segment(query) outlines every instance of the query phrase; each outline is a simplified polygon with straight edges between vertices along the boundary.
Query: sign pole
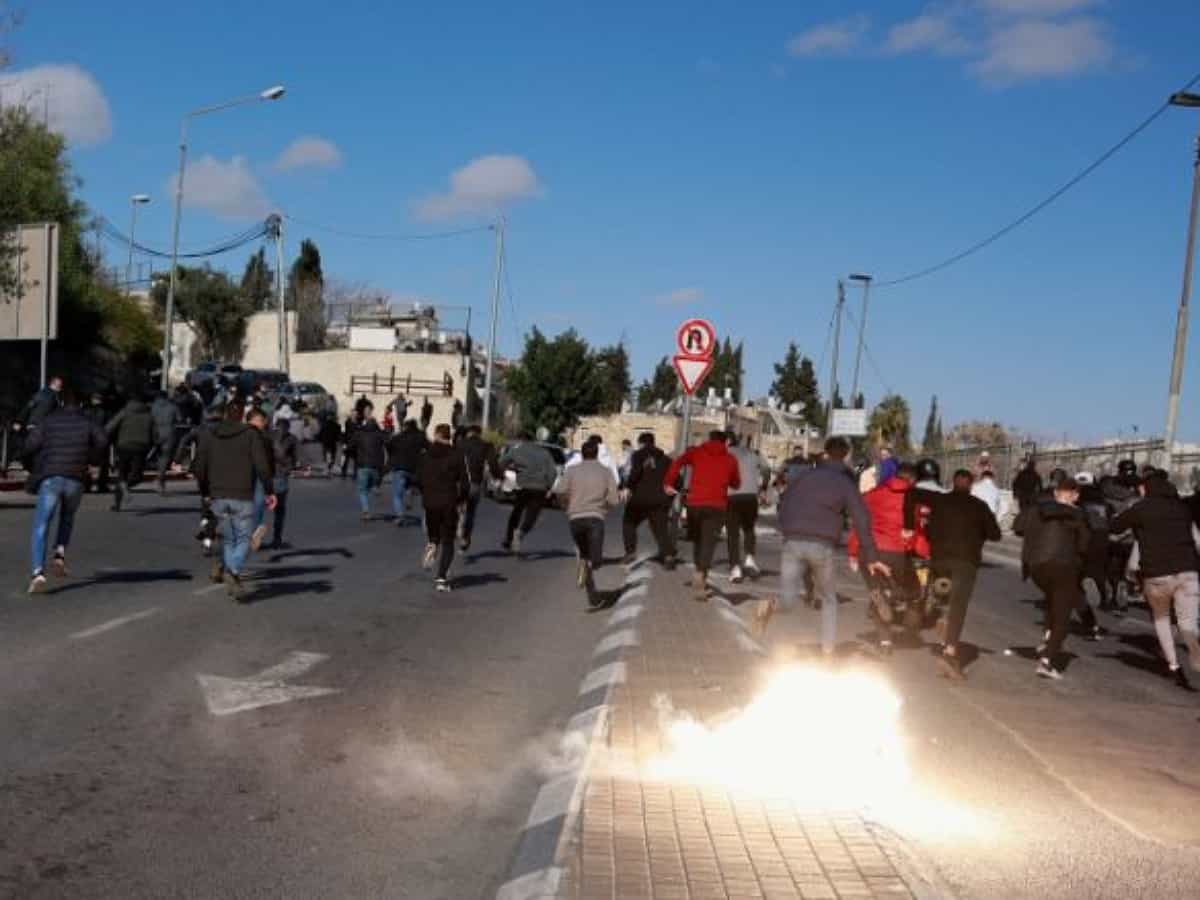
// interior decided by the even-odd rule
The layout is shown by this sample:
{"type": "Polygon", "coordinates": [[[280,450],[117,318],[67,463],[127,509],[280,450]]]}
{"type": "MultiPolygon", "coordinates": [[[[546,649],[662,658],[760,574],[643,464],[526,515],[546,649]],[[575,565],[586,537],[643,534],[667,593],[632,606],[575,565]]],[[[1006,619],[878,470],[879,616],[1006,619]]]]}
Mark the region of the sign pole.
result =
{"type": "Polygon", "coordinates": [[[691,394],[685,394],[683,400],[682,423],[682,428],[680,436],[677,442],[676,452],[678,454],[686,451],[689,445],[692,413],[692,398],[691,394]]]}
{"type": "Polygon", "coordinates": [[[49,293],[53,275],[53,255],[51,251],[51,224],[44,225],[46,254],[46,270],[44,274],[47,294],[43,306],[42,324],[40,340],[40,385],[44,389],[47,384],[48,345],[50,326],[50,307],[51,299],[49,293]]]}

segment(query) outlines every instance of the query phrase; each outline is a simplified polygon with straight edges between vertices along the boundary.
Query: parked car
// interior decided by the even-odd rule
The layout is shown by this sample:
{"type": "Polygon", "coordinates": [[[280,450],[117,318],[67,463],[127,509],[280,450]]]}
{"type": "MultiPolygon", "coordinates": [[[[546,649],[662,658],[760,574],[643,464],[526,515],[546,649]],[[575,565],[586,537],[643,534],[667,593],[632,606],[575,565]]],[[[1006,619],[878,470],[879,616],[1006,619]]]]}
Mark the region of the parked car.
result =
{"type": "Polygon", "coordinates": [[[336,398],[328,392],[322,385],[311,382],[289,382],[280,386],[277,395],[277,403],[287,402],[294,408],[301,402],[316,415],[328,414],[336,417],[338,413],[338,406],[336,398]]]}
{"type": "Polygon", "coordinates": [[[241,371],[235,380],[240,394],[248,396],[256,392],[260,385],[266,384],[268,394],[274,394],[285,384],[289,381],[287,373],[277,370],[253,369],[247,369],[241,371]]]}
{"type": "Polygon", "coordinates": [[[214,362],[205,362],[199,364],[191,371],[187,375],[185,380],[187,385],[193,389],[197,389],[202,385],[206,383],[215,381],[218,376],[218,365],[214,362]]]}
{"type": "Polygon", "coordinates": [[[241,365],[237,364],[225,364],[220,367],[217,377],[218,386],[226,386],[236,383],[243,370],[241,365]]]}
{"type": "MultiPolygon", "coordinates": [[[[503,477],[492,487],[491,496],[496,500],[502,502],[511,501],[516,488],[516,473],[510,470],[503,472],[503,477]]],[[[538,442],[539,445],[549,451],[556,465],[558,478],[564,474],[567,458],[566,451],[558,445],[546,442],[538,442]]],[[[504,446],[500,453],[500,458],[504,457],[512,445],[508,444],[504,446]]]]}

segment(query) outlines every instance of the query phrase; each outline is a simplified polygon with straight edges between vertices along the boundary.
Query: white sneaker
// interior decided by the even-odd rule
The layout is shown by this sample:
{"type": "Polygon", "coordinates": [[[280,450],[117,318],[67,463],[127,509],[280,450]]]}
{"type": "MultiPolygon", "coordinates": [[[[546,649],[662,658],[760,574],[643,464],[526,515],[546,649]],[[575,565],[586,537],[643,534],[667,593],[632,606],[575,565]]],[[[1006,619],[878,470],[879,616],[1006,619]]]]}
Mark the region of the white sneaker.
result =
{"type": "Polygon", "coordinates": [[[1040,677],[1052,680],[1062,680],[1063,676],[1061,672],[1055,668],[1047,659],[1040,659],[1034,673],[1040,677]]]}
{"type": "Polygon", "coordinates": [[[443,592],[451,592],[451,587],[448,579],[442,578],[436,579],[434,584],[436,592],[442,593],[443,592]]]}
{"type": "Polygon", "coordinates": [[[760,569],[752,555],[748,555],[745,561],[744,568],[748,576],[753,579],[758,578],[760,574],[760,569]]]}
{"type": "Polygon", "coordinates": [[[43,593],[46,590],[47,580],[44,574],[40,571],[33,575],[28,590],[29,594],[43,593]]]}
{"type": "Polygon", "coordinates": [[[422,558],[422,566],[425,570],[431,568],[436,558],[438,548],[436,544],[428,543],[425,548],[422,558]]]}
{"type": "Polygon", "coordinates": [[[739,566],[735,565],[731,568],[730,575],[730,581],[733,583],[741,583],[744,579],[742,568],[739,566]]]}
{"type": "Polygon", "coordinates": [[[251,535],[250,542],[252,550],[256,553],[260,548],[268,530],[266,525],[264,524],[256,527],[251,535]]]}

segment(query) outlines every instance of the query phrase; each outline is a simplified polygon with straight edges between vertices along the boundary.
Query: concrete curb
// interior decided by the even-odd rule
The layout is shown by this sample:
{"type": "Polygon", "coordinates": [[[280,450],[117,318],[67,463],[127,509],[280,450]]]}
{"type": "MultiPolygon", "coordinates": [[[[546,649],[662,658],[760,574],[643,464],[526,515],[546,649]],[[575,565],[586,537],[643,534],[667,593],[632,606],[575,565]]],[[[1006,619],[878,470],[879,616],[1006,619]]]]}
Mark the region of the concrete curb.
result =
{"type": "Polygon", "coordinates": [[[629,648],[638,645],[636,622],[642,611],[649,580],[653,577],[646,558],[626,567],[626,575],[620,596],[609,618],[605,633],[593,652],[591,669],[580,684],[575,713],[569,721],[561,742],[562,753],[573,760],[567,770],[543,784],[536,796],[519,840],[506,880],[497,891],[496,900],[554,900],[558,895],[566,872],[562,862],[565,849],[575,829],[582,804],[587,775],[598,748],[607,740],[611,694],[614,686],[626,681],[626,667],[622,658],[629,648]]]}

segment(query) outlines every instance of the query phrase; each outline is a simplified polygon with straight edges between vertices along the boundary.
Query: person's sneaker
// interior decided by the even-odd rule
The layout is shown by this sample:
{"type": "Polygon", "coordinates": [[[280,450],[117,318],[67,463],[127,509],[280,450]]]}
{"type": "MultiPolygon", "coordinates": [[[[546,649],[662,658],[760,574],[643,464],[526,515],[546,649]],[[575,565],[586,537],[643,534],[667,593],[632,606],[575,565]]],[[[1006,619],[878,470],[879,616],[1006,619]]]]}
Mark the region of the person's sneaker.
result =
{"type": "Polygon", "coordinates": [[[752,632],[759,637],[764,635],[770,620],[776,611],[778,601],[773,596],[758,601],[755,606],[752,618],[752,632]]]}
{"type": "Polygon", "coordinates": [[[427,543],[422,556],[422,566],[425,570],[431,568],[436,558],[438,548],[436,544],[431,543],[427,543]]]}
{"type": "Polygon", "coordinates": [[[47,579],[43,573],[40,571],[33,574],[28,589],[29,594],[43,593],[46,589],[47,585],[47,579]]]}
{"type": "Polygon", "coordinates": [[[965,676],[962,670],[960,661],[957,657],[949,654],[943,653],[938,660],[939,674],[948,679],[958,681],[965,680],[965,676]]]}
{"type": "Polygon", "coordinates": [[[743,566],[746,575],[752,579],[757,579],[761,576],[761,571],[753,555],[748,555],[743,566]]]}
{"type": "Polygon", "coordinates": [[[250,544],[253,551],[258,552],[262,545],[263,541],[267,534],[268,530],[267,526],[264,524],[256,527],[253,531],[250,538],[250,544]]]}
{"type": "Polygon", "coordinates": [[[893,641],[885,639],[879,642],[878,648],[881,656],[888,657],[892,655],[893,649],[893,641]]]}
{"type": "Polygon", "coordinates": [[[881,591],[871,591],[872,606],[879,621],[885,624],[890,624],[893,620],[894,616],[892,607],[881,591]]]}
{"type": "Polygon", "coordinates": [[[221,584],[224,579],[224,567],[221,561],[214,561],[210,573],[210,581],[215,584],[221,584]]]}
{"type": "Polygon", "coordinates": [[[730,582],[735,584],[740,583],[744,580],[744,576],[741,566],[734,565],[730,571],[730,582]]]}
{"type": "Polygon", "coordinates": [[[1062,680],[1063,676],[1061,672],[1054,667],[1049,661],[1043,658],[1039,660],[1035,670],[1035,674],[1040,677],[1052,680],[1062,680]]]}
{"type": "Polygon", "coordinates": [[[233,602],[239,604],[244,602],[245,596],[245,591],[240,577],[232,572],[225,572],[223,578],[227,593],[228,598],[233,602]]]}
{"type": "Polygon", "coordinates": [[[1103,640],[1107,633],[1105,629],[1098,625],[1091,628],[1085,638],[1087,640],[1093,642],[1099,642],[1103,640]]]}
{"type": "Polygon", "coordinates": [[[51,564],[51,573],[57,577],[62,578],[67,576],[68,572],[65,558],[65,554],[60,548],[54,555],[51,564]]]}
{"type": "Polygon", "coordinates": [[[451,586],[447,578],[437,578],[434,582],[435,591],[441,593],[447,593],[451,591],[451,586]]]}
{"type": "Polygon", "coordinates": [[[1043,636],[1043,640],[1039,643],[1035,649],[1035,653],[1040,657],[1044,654],[1048,647],[1048,643],[1050,638],[1050,632],[1046,631],[1043,636]]]}

